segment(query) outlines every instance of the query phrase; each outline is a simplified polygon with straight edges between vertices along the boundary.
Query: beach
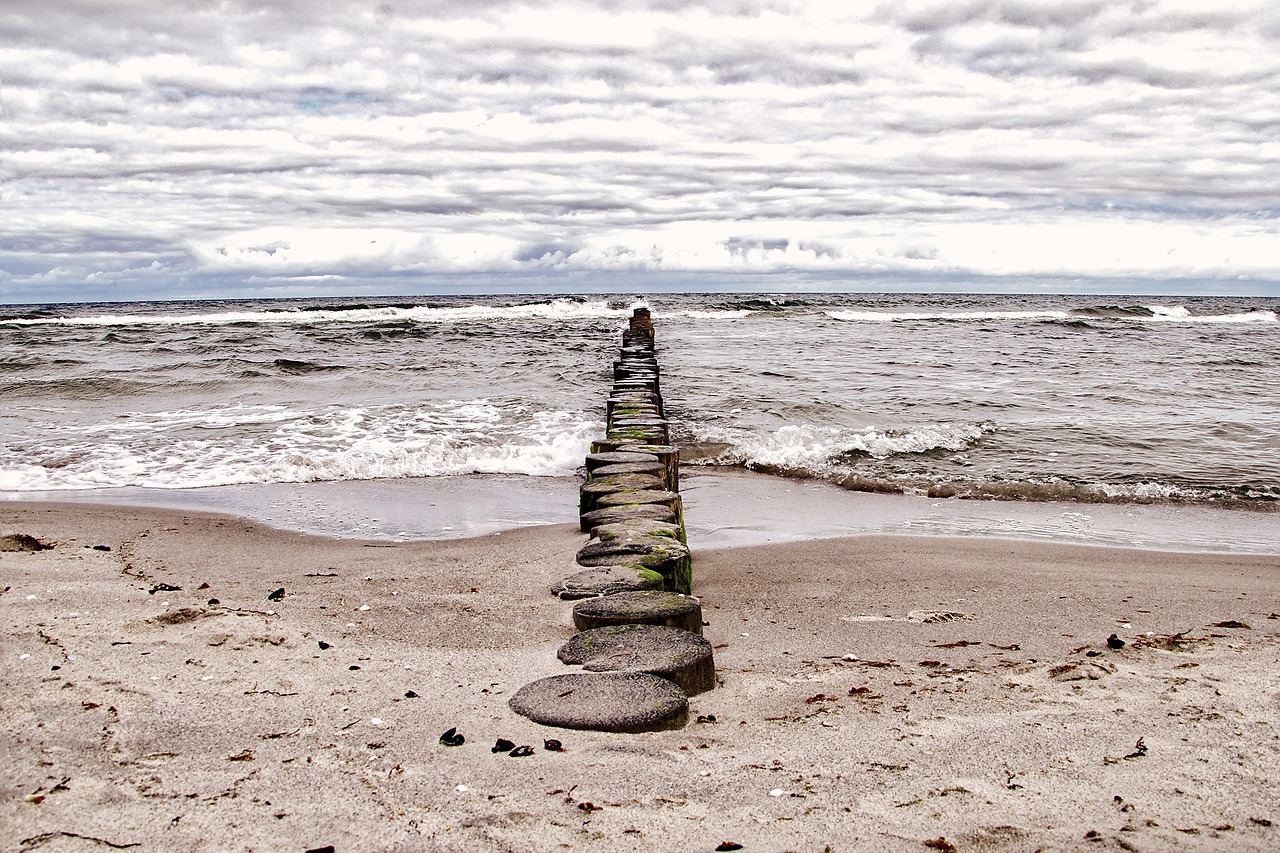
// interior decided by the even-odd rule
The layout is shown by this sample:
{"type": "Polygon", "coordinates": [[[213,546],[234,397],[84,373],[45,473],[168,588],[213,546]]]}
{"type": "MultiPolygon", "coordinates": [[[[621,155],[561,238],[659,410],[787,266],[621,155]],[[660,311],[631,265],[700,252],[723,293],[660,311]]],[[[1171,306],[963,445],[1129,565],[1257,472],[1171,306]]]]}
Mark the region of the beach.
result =
{"type": "Polygon", "coordinates": [[[610,734],[539,727],[508,709],[509,696],[530,680],[565,671],[555,651],[572,633],[568,605],[549,595],[586,537],[572,524],[537,525],[436,542],[339,539],[278,530],[232,515],[147,507],[13,502],[0,507],[0,534],[26,534],[54,548],[1,553],[4,691],[0,838],[7,849],[304,850],[716,850],[883,850],[1274,849],[1279,844],[1280,680],[1280,556],[1123,549],[986,537],[859,535],[701,548],[691,527],[695,580],[721,685],[691,700],[690,723],[680,731],[610,734]],[[498,737],[534,747],[527,758],[490,752],[498,737]],[[459,747],[439,742],[449,728],[466,737],[459,747]]]}

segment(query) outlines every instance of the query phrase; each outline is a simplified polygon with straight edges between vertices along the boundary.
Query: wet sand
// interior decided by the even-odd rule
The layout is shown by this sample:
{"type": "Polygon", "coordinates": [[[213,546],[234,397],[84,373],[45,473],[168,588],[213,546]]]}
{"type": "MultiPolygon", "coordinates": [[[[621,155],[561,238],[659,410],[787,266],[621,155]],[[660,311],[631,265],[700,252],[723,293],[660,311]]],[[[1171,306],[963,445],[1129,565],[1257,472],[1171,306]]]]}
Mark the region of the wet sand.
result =
{"type": "Polygon", "coordinates": [[[695,574],[722,685],[692,700],[691,723],[682,731],[620,736],[543,728],[511,713],[506,700],[528,680],[565,671],[554,651],[570,635],[569,606],[546,593],[568,571],[584,538],[573,525],[540,526],[436,543],[336,540],[276,530],[227,515],[91,505],[6,504],[0,507],[0,534],[25,533],[56,546],[36,553],[0,553],[2,653],[0,842],[9,850],[272,850],[707,850],[730,841],[747,850],[1272,850],[1280,846],[1280,557],[1169,553],[978,538],[859,536],[715,549],[694,545],[695,574]],[[489,751],[498,737],[536,748],[524,759],[489,751]],[[439,734],[455,726],[467,741],[442,747],[439,734]],[[546,738],[562,740],[564,752],[546,751],[546,738]],[[930,622],[927,611],[959,614],[930,622]]]}
{"type": "MultiPolygon", "coordinates": [[[[685,466],[680,480],[688,528],[697,550],[848,536],[881,535],[990,537],[1178,551],[1280,555],[1280,516],[1274,512],[1229,510],[1210,505],[1170,504],[1097,504],[947,499],[850,491],[827,482],[799,480],[733,469],[685,466]]],[[[466,538],[524,526],[577,522],[579,477],[534,477],[515,475],[466,475],[383,480],[256,484],[184,489],[119,488],[39,493],[0,491],[0,503],[46,501],[145,506],[232,514],[282,529],[327,536],[395,541],[466,538]]]]}

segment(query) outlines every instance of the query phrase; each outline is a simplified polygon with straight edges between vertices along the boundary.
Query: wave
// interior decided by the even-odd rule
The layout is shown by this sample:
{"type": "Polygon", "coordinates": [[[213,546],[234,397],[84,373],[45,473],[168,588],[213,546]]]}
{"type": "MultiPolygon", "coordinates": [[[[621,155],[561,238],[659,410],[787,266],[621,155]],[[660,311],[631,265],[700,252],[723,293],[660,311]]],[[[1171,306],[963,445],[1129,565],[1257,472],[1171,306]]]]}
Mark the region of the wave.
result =
{"type": "Polygon", "coordinates": [[[1195,487],[1155,482],[1127,483],[1083,483],[1058,480],[968,480],[952,479],[931,481],[915,476],[869,476],[861,474],[848,474],[831,480],[842,487],[855,491],[926,496],[941,499],[950,498],[980,500],[1133,504],[1207,504],[1234,509],[1247,509],[1265,512],[1280,511],[1280,488],[1243,486],[1195,487]]]}
{"type": "Polygon", "coordinates": [[[698,431],[693,441],[682,446],[682,463],[701,466],[726,466],[799,479],[827,480],[850,490],[940,498],[1097,503],[1138,503],[1205,504],[1234,509],[1280,512],[1280,486],[1263,482],[1234,484],[1144,481],[1138,482],[1080,482],[1058,477],[1039,479],[1003,479],[996,476],[948,473],[943,468],[971,467],[970,453],[989,435],[1000,431],[992,422],[973,423],[936,423],[899,430],[854,430],[812,425],[785,425],[770,433],[751,433],[740,429],[710,428],[698,431]]]}
{"type": "Polygon", "coordinates": [[[943,311],[913,312],[858,310],[828,310],[823,312],[828,318],[848,322],[991,322],[1029,321],[1077,324],[1083,318],[1105,320],[1176,323],[1232,324],[1267,324],[1280,322],[1276,310],[1255,309],[1242,312],[1215,314],[1195,314],[1184,305],[1166,306],[1157,304],[1148,306],[1092,306],[1067,310],[986,311],[943,311]]]}
{"type": "Polygon", "coordinates": [[[1095,306],[1074,309],[1070,312],[1073,316],[1093,318],[1158,322],[1208,323],[1274,323],[1279,321],[1274,310],[1257,309],[1241,312],[1213,314],[1196,314],[1184,305],[1167,306],[1157,304],[1138,306],[1119,306],[1115,305],[1095,306]]]}
{"type": "Polygon", "coordinates": [[[727,301],[728,310],[745,310],[754,312],[758,311],[781,312],[791,309],[807,307],[811,304],[809,300],[794,298],[777,299],[765,297],[754,298],[732,299],[727,301]]]}
{"type": "Polygon", "coordinates": [[[1276,323],[1280,321],[1275,311],[1259,309],[1239,313],[1223,314],[1194,314],[1184,306],[1168,306],[1154,305],[1148,307],[1152,315],[1147,320],[1157,322],[1194,323],[1216,324],[1218,323],[1235,324],[1276,323]]]}
{"type": "Polygon", "coordinates": [[[828,310],[823,312],[828,318],[848,322],[902,322],[925,321],[960,322],[1027,321],[1063,320],[1069,318],[1069,312],[1053,310],[1031,311],[964,311],[942,312],[906,312],[847,310],[828,310]]]}
{"type": "Polygon", "coordinates": [[[439,323],[535,321],[556,322],[622,318],[629,315],[629,309],[612,307],[605,301],[580,301],[558,299],[545,302],[501,306],[479,305],[444,307],[409,305],[322,307],[184,314],[112,314],[31,318],[22,317],[0,320],[0,326],[125,326],[246,325],[268,324],[289,325],[315,325],[325,323],[382,323],[400,321],[416,323],[439,323]]]}
{"type": "Polygon", "coordinates": [[[30,402],[45,403],[57,400],[98,401],[107,398],[141,397],[153,393],[159,383],[151,379],[122,379],[99,375],[52,379],[22,379],[0,382],[0,400],[11,400],[23,405],[30,402]]]}
{"type": "Polygon", "coordinates": [[[677,312],[677,316],[692,319],[718,320],[725,319],[742,319],[756,312],[751,309],[707,309],[701,310],[688,309],[677,312]]]}
{"type": "Polygon", "coordinates": [[[698,431],[697,442],[705,448],[714,448],[714,456],[703,455],[703,463],[740,465],[750,469],[807,472],[809,476],[826,477],[838,472],[859,455],[882,460],[893,456],[916,455],[938,452],[956,452],[971,448],[997,427],[991,422],[975,423],[938,423],[900,430],[853,429],[822,426],[787,424],[770,433],[753,433],[737,429],[710,428],[698,431]]]}
{"type": "Polygon", "coordinates": [[[346,370],[346,366],[338,365],[323,365],[301,360],[281,358],[273,360],[273,365],[283,373],[294,375],[303,375],[311,373],[339,371],[346,370]]]}
{"type": "Polygon", "coordinates": [[[476,473],[571,477],[604,425],[580,413],[561,411],[526,413],[521,409],[478,401],[450,401],[429,406],[358,407],[303,411],[279,405],[241,406],[139,414],[85,426],[42,425],[40,438],[24,446],[13,442],[0,454],[0,489],[12,491],[76,490],[130,486],[172,489],[255,483],[328,481],[426,477],[476,473]]]}
{"type": "Polygon", "coordinates": [[[1103,306],[1091,306],[1083,308],[1072,309],[1069,313],[1076,316],[1102,318],[1147,318],[1153,316],[1153,310],[1144,306],[1128,306],[1107,305],[1103,306]]]}

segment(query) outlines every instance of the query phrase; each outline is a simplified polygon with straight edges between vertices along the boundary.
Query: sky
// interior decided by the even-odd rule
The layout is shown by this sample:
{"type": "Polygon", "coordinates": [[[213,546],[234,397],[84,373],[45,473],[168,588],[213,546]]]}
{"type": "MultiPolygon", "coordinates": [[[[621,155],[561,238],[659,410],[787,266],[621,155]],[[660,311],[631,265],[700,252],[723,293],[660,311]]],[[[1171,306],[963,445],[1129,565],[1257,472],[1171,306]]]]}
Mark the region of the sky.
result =
{"type": "Polygon", "coordinates": [[[313,295],[694,290],[934,290],[1198,293],[1280,296],[1280,3],[1063,0],[1059,2],[790,0],[536,2],[296,0],[6,0],[0,7],[0,300],[7,303],[313,295]]]}

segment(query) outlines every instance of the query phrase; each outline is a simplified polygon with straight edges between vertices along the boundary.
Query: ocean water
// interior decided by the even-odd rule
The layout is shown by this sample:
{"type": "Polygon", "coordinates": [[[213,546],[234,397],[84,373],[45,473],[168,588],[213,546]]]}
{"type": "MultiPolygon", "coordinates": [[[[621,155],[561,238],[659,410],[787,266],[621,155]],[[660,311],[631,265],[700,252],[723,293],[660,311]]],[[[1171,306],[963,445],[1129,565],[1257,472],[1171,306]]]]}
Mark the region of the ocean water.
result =
{"type": "MultiPolygon", "coordinates": [[[[720,466],[826,481],[854,490],[950,497],[1192,505],[1270,512],[1280,500],[1280,331],[1276,300],[1174,297],[704,294],[651,296],[665,397],[686,465],[720,466]]],[[[458,297],[13,306],[0,309],[0,490],[10,497],[137,489],[180,490],[229,485],[330,482],[493,474],[570,477],[603,427],[603,404],[621,331],[637,298],[458,297]]]]}

